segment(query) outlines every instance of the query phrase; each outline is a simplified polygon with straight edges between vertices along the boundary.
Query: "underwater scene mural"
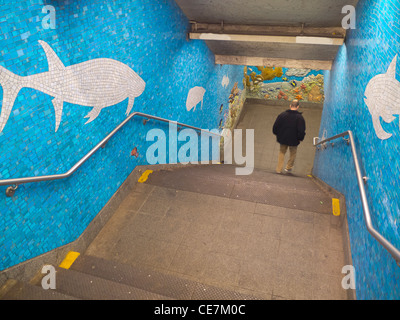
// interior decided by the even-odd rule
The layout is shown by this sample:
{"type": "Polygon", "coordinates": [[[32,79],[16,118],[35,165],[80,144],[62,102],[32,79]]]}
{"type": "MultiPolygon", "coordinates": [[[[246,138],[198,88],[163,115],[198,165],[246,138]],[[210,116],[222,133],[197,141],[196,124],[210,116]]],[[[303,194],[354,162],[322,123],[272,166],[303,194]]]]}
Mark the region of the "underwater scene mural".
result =
{"type": "Polygon", "coordinates": [[[245,100],[246,99],[245,90],[241,90],[238,86],[239,82],[235,82],[232,87],[228,98],[226,102],[227,108],[224,108],[224,106],[222,103],[219,110],[220,116],[219,129],[226,129],[230,130],[234,129],[240,116],[241,111],[242,111],[245,100]]]}
{"type": "Polygon", "coordinates": [[[317,71],[309,69],[302,69],[273,67],[257,66],[255,67],[244,67],[244,73],[243,84],[246,89],[246,98],[253,98],[269,100],[286,100],[290,101],[296,99],[305,102],[316,103],[320,104],[324,102],[325,98],[324,93],[324,78],[323,71],[317,71]]]}

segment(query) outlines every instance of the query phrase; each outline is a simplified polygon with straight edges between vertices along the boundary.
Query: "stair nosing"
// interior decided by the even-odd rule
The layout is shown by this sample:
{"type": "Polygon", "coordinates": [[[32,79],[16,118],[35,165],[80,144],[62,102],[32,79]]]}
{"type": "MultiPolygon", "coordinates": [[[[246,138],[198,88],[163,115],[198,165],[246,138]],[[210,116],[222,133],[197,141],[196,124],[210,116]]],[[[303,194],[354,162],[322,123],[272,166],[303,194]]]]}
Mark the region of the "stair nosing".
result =
{"type": "Polygon", "coordinates": [[[85,273],[71,269],[67,269],[57,268],[56,281],[56,290],[59,292],[76,297],[83,300],[173,300],[172,298],[141,289],[136,287],[95,276],[91,274],[85,273]],[[96,286],[100,287],[104,290],[99,294],[94,290],[96,286]],[[68,282],[75,285],[74,287],[68,286],[68,282]],[[60,280],[61,278],[62,284],[60,288],[60,280]]]}
{"type": "MultiPolygon", "coordinates": [[[[94,260],[98,262],[116,266],[141,272],[148,273],[152,280],[158,277],[166,277],[174,281],[170,281],[165,284],[164,288],[160,287],[155,292],[154,289],[144,288],[135,284],[137,288],[158,294],[165,295],[177,300],[190,300],[195,299],[215,300],[215,298],[210,298],[202,295],[208,294],[207,291],[219,290],[219,293],[228,295],[222,300],[248,300],[261,299],[255,295],[242,293],[229,289],[207,284],[200,281],[192,280],[183,278],[177,275],[174,275],[151,269],[151,267],[133,265],[89,255],[83,255],[79,256],[75,263],[71,267],[71,269],[76,269],[83,273],[88,272],[89,275],[92,270],[87,269],[88,263],[94,260]],[[171,289],[169,284],[173,282],[174,286],[181,286],[181,289],[186,289],[186,292],[178,294],[175,292],[171,293],[171,291],[165,294],[165,288],[171,289]],[[82,269],[82,263],[86,263],[86,268],[82,269]]],[[[135,285],[129,282],[128,285],[133,286],[135,285]]]]}
{"type": "Polygon", "coordinates": [[[192,295],[197,282],[192,280],[183,279],[176,276],[150,269],[150,268],[141,266],[133,265],[119,262],[105,259],[91,255],[80,255],[71,267],[71,269],[77,271],[115,282],[138,288],[139,289],[148,291],[159,295],[171,297],[175,299],[190,299],[192,295]],[[145,285],[152,285],[160,276],[168,279],[166,280],[174,279],[174,286],[181,290],[178,294],[171,295],[171,293],[166,293],[166,288],[170,287],[167,285],[161,285],[157,288],[150,289],[145,285]],[[112,276],[108,273],[104,273],[96,271],[93,271],[97,269],[89,269],[89,265],[94,261],[103,265],[98,269],[104,268],[104,264],[108,267],[118,267],[118,271],[112,276]],[[126,274],[130,271],[146,274],[147,278],[141,283],[133,282],[134,278],[126,274]]]}
{"type": "Polygon", "coordinates": [[[11,286],[0,298],[0,300],[78,300],[78,298],[63,293],[56,290],[50,289],[43,289],[40,285],[36,285],[21,281],[19,280],[12,279],[8,280],[14,282],[11,286]]]}

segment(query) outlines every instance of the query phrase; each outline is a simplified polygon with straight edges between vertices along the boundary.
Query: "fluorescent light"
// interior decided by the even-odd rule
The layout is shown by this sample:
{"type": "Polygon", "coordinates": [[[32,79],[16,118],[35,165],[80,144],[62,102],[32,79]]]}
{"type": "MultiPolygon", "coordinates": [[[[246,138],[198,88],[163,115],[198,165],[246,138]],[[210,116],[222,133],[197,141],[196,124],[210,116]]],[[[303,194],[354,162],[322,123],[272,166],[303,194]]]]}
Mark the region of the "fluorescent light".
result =
{"type": "Polygon", "coordinates": [[[316,37],[302,36],[288,36],[270,35],[238,34],[228,34],[206,33],[190,33],[189,35],[190,39],[210,40],[219,41],[229,41],[250,42],[273,43],[285,43],[319,45],[331,45],[340,46],[344,42],[342,38],[316,37]]]}
{"type": "Polygon", "coordinates": [[[343,39],[334,38],[320,37],[313,37],[297,36],[296,39],[296,43],[299,44],[306,44],[325,45],[342,45],[343,43],[343,39]]]}

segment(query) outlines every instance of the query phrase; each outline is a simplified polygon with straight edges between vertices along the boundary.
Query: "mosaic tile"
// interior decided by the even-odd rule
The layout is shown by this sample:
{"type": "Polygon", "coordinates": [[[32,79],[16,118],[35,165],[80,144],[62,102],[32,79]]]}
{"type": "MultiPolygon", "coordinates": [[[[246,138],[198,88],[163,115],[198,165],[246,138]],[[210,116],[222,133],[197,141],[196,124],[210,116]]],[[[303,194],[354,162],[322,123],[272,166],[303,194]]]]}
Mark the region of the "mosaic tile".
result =
{"type": "MultiPolygon", "coordinates": [[[[214,56],[203,41],[186,41],[186,35],[190,27],[189,22],[173,0],[148,1],[140,0],[131,1],[117,0],[113,1],[89,0],[83,3],[77,0],[52,1],[24,0],[16,3],[3,3],[0,7],[0,83],[0,95],[1,107],[8,104],[12,112],[0,122],[0,179],[64,173],[134,111],[150,114],[208,129],[218,128],[221,117],[220,105],[227,106],[231,85],[224,87],[222,81],[224,76],[229,77],[231,83],[242,83],[243,67],[214,65],[214,56]],[[186,105],[189,90],[197,86],[204,88],[203,105],[188,111],[186,105]],[[54,6],[56,14],[56,29],[44,29],[41,24],[46,15],[41,11],[44,5],[54,6]],[[66,76],[54,71],[64,67],[68,71],[66,76]],[[19,88],[16,84],[29,81],[31,86],[19,88]],[[96,95],[89,99],[92,92],[96,95]]],[[[165,131],[169,128],[152,120],[143,125],[142,118],[131,121],[70,177],[62,180],[21,185],[12,199],[5,196],[5,187],[0,187],[0,271],[77,239],[125,180],[136,166],[146,164],[145,150],[150,144],[145,140],[148,130],[158,127],[165,131]],[[137,158],[130,155],[134,145],[140,154],[137,158]]]]}
{"type": "MultiPolygon", "coordinates": [[[[357,26],[355,30],[349,30],[346,43],[340,50],[334,62],[332,70],[325,72],[325,89],[326,97],[321,124],[320,136],[328,137],[352,129],[356,142],[357,152],[362,164],[362,171],[369,179],[366,185],[368,199],[374,227],[396,247],[400,249],[400,195],[398,188],[400,181],[398,170],[400,163],[399,151],[400,139],[399,117],[396,111],[399,101],[396,97],[399,93],[395,85],[385,87],[373,86],[377,98],[374,103],[385,101],[381,106],[380,112],[384,119],[378,118],[382,130],[376,131],[373,123],[377,120],[370,111],[364,99],[369,95],[375,97],[366,88],[375,76],[387,74],[388,68],[400,52],[399,27],[399,14],[400,0],[361,0],[356,8],[357,16],[357,26]]],[[[400,268],[392,257],[368,232],[366,228],[350,148],[344,141],[337,141],[334,148],[317,152],[313,173],[346,196],[347,215],[353,264],[356,271],[356,293],[358,299],[400,299],[400,268]]],[[[395,79],[386,82],[396,84],[400,78],[400,69],[398,62],[389,70],[395,79]]]]}

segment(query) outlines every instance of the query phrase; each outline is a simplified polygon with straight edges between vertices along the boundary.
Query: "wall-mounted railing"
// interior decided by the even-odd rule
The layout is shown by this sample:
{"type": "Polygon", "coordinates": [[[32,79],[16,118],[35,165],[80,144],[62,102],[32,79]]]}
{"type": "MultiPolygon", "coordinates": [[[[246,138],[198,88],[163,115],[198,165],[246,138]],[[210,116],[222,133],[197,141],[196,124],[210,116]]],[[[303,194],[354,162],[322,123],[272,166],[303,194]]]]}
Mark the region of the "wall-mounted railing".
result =
{"type": "Polygon", "coordinates": [[[12,197],[19,185],[29,183],[63,179],[69,177],[80,167],[94,154],[101,148],[105,146],[108,141],[123,127],[134,117],[141,117],[147,119],[146,122],[150,119],[168,123],[172,123],[178,127],[185,127],[211,135],[215,135],[221,137],[222,135],[213,132],[189,125],[171,120],[159,117],[138,112],[135,112],[130,115],[109,134],[93,148],[83,157],[70,169],[66,173],[60,174],[49,175],[29,177],[8,179],[4,180],[0,180],[0,186],[8,185],[6,192],[7,197],[12,197]]]}
{"type": "Polygon", "coordinates": [[[351,147],[357,180],[362,203],[363,211],[365,222],[367,229],[372,236],[389,252],[396,261],[400,267],[400,251],[395,247],[374,228],[372,222],[371,215],[369,207],[364,184],[367,183],[368,179],[367,177],[362,175],[361,170],[360,163],[357,154],[356,148],[352,131],[347,131],[342,133],[323,140],[318,142],[319,138],[314,138],[314,145],[319,149],[325,149],[329,142],[340,138],[345,139],[351,147]],[[349,137],[346,140],[347,135],[349,137]]]}

